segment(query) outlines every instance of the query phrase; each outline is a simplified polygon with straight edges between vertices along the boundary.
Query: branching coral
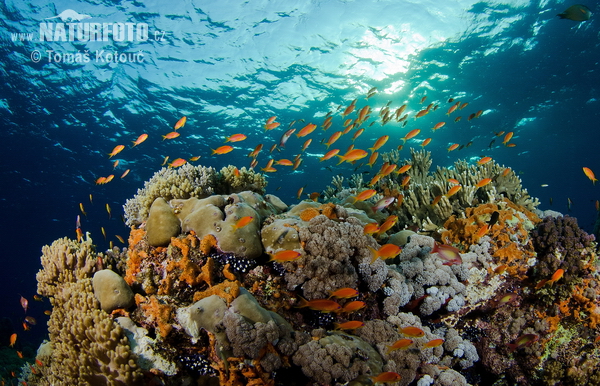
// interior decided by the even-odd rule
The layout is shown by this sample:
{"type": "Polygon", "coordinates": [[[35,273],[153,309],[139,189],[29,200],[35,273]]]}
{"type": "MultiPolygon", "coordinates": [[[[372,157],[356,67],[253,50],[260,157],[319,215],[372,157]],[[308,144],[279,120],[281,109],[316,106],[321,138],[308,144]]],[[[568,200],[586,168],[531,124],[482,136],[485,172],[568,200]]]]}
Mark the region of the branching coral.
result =
{"type": "Polygon", "coordinates": [[[36,277],[38,282],[38,293],[44,296],[55,296],[57,292],[64,283],[72,283],[85,278],[90,278],[96,270],[98,259],[103,255],[95,252],[91,239],[87,238],[84,242],[79,243],[66,237],[54,241],[50,246],[46,245],[42,249],[41,261],[43,269],[38,272],[36,277]]]}
{"type": "Polygon", "coordinates": [[[265,176],[263,174],[255,172],[254,170],[243,167],[239,169],[232,165],[230,165],[221,169],[217,177],[216,186],[216,191],[222,194],[230,194],[245,191],[252,191],[260,194],[264,194],[267,183],[265,176]]]}

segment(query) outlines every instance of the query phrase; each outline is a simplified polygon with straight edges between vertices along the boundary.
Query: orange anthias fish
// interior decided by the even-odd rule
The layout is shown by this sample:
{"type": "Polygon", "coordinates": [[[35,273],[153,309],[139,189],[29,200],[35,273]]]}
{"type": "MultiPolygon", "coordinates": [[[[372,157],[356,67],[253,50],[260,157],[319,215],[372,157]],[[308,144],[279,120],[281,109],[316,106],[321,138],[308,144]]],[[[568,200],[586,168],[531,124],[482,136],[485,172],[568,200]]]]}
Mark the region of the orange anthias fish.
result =
{"type": "Polygon", "coordinates": [[[319,158],[320,162],[330,159],[338,154],[340,150],[338,149],[333,149],[329,151],[324,155],[325,156],[319,158]]]}
{"type": "Polygon", "coordinates": [[[175,131],[174,131],[162,136],[163,138],[163,142],[166,139],[172,139],[176,138],[180,136],[180,133],[175,131]]]}
{"type": "Polygon", "coordinates": [[[584,167],[582,168],[584,173],[593,183],[594,185],[597,180],[594,173],[590,168],[584,167]]]}
{"type": "Polygon", "coordinates": [[[401,379],[401,375],[395,372],[383,372],[375,376],[371,377],[371,379],[374,384],[381,383],[390,383],[397,382],[401,379]]]}
{"type": "Polygon", "coordinates": [[[515,132],[508,132],[504,137],[504,138],[502,143],[506,146],[512,137],[513,137],[514,133],[515,132]]]}
{"type": "Polygon", "coordinates": [[[344,306],[341,311],[341,312],[348,313],[356,311],[361,309],[365,307],[366,303],[362,301],[353,301],[344,305],[344,306]]]}
{"type": "Polygon", "coordinates": [[[354,197],[354,203],[358,202],[359,201],[363,201],[368,199],[374,196],[377,192],[376,190],[372,189],[368,189],[361,192],[361,193],[354,197]]]}
{"type": "Polygon", "coordinates": [[[432,254],[437,253],[444,262],[443,265],[447,265],[462,264],[462,259],[460,253],[458,249],[452,246],[443,244],[435,243],[435,245],[431,252],[432,254]]]}
{"type": "Polygon", "coordinates": [[[369,246],[368,248],[370,249],[372,254],[372,258],[371,263],[374,263],[378,258],[382,258],[384,260],[396,257],[397,255],[401,253],[402,249],[398,246],[393,244],[385,244],[377,250],[369,246]]]}
{"type": "Polygon", "coordinates": [[[187,118],[188,117],[184,116],[178,120],[175,124],[174,126],[174,130],[177,130],[183,127],[185,124],[187,120],[187,118]]]}
{"type": "Polygon", "coordinates": [[[121,152],[125,147],[124,145],[119,145],[115,146],[111,153],[108,154],[110,158],[121,152]]]}
{"type": "Polygon", "coordinates": [[[421,144],[422,147],[425,147],[426,146],[431,142],[432,138],[426,138],[421,144]]]}
{"type": "Polygon", "coordinates": [[[380,235],[386,232],[394,226],[398,220],[398,217],[395,215],[389,215],[384,222],[380,227],[380,231],[379,229],[378,235],[380,235]]]}
{"type": "Polygon", "coordinates": [[[213,155],[216,154],[220,155],[228,153],[232,151],[233,149],[233,147],[228,145],[223,145],[225,146],[221,146],[216,149],[211,149],[213,155]]]}
{"type": "Polygon", "coordinates": [[[449,189],[449,191],[444,195],[448,198],[457,193],[462,187],[461,185],[456,185],[449,189]]]}
{"type": "Polygon", "coordinates": [[[380,229],[378,223],[374,222],[375,223],[370,223],[364,226],[363,231],[364,234],[370,234],[377,233],[379,230],[380,229]]]}
{"type": "Polygon", "coordinates": [[[458,143],[456,143],[452,144],[449,148],[448,146],[448,152],[452,151],[456,149],[460,146],[458,143]]]}
{"type": "Polygon", "coordinates": [[[485,235],[489,230],[489,226],[488,224],[484,224],[476,233],[474,237],[475,240],[477,240],[485,235]]]}
{"type": "Polygon", "coordinates": [[[388,354],[393,351],[400,349],[407,349],[413,342],[413,340],[405,338],[403,338],[398,340],[391,345],[387,345],[387,354],[388,354]]]}
{"type": "Polygon", "coordinates": [[[335,329],[340,330],[354,330],[358,328],[364,327],[364,322],[360,321],[346,321],[348,322],[340,323],[334,323],[334,325],[335,329]]]}
{"type": "Polygon", "coordinates": [[[330,297],[334,297],[344,299],[355,297],[359,295],[359,293],[356,289],[350,288],[341,288],[330,293],[330,297]]]}
{"type": "Polygon", "coordinates": [[[514,352],[517,349],[529,346],[535,342],[539,339],[539,335],[535,334],[525,334],[521,336],[514,342],[516,343],[507,344],[508,347],[510,352],[514,352]]]}
{"type": "Polygon", "coordinates": [[[342,133],[341,131],[335,131],[330,137],[327,142],[325,142],[326,147],[328,148],[334,143],[341,137],[342,133]]]}
{"type": "Polygon", "coordinates": [[[414,337],[421,337],[425,335],[424,331],[420,328],[412,326],[408,326],[400,329],[399,332],[407,336],[414,337]]]}
{"type": "Polygon", "coordinates": [[[389,135],[384,135],[377,139],[372,148],[369,148],[372,152],[374,152],[378,150],[380,148],[388,141],[389,137],[389,135]]]}
{"type": "Polygon", "coordinates": [[[424,347],[427,348],[431,348],[440,346],[444,343],[444,339],[440,339],[442,338],[438,339],[435,339],[431,340],[424,344],[424,347]]]}
{"type": "Polygon", "coordinates": [[[353,149],[346,152],[343,156],[337,155],[340,159],[338,163],[338,165],[344,162],[353,162],[363,158],[367,156],[368,152],[364,150],[360,149],[353,149]]]}
{"type": "Polygon", "coordinates": [[[292,261],[298,259],[301,255],[301,253],[293,250],[284,250],[273,254],[269,254],[271,257],[269,261],[283,262],[287,262],[292,261]]]}
{"type": "Polygon", "coordinates": [[[252,216],[244,216],[237,221],[236,224],[231,225],[234,231],[244,227],[251,223],[254,217],[252,216]]]}
{"type": "Polygon", "coordinates": [[[420,133],[420,129],[413,129],[405,135],[402,139],[403,143],[406,143],[406,141],[416,136],[420,133]]]}
{"type": "Polygon", "coordinates": [[[445,122],[440,122],[436,124],[432,127],[433,132],[434,131],[435,131],[440,128],[444,126],[445,124],[445,122]]]}
{"type": "Polygon", "coordinates": [[[171,168],[176,168],[182,166],[188,162],[184,159],[182,158],[178,158],[174,160],[169,164],[170,169],[171,168]]]}
{"type": "Polygon", "coordinates": [[[491,182],[493,180],[490,178],[485,178],[481,180],[475,185],[478,188],[484,187],[485,186],[491,182]]]}
{"type": "Polygon", "coordinates": [[[332,300],[326,299],[317,299],[308,301],[300,296],[300,301],[296,308],[302,308],[307,307],[314,310],[326,313],[331,312],[335,312],[341,310],[341,306],[336,302],[332,300]]]}
{"type": "Polygon", "coordinates": [[[131,147],[134,147],[140,144],[145,141],[148,137],[148,134],[142,134],[134,141],[133,142],[133,146],[131,147]]]}
{"type": "Polygon", "coordinates": [[[120,178],[122,179],[126,177],[130,172],[130,169],[126,169],[123,173],[120,178]]]}
{"type": "Polygon", "coordinates": [[[15,345],[17,338],[17,334],[15,333],[13,333],[10,337],[9,347],[13,347],[15,345]]]}
{"type": "Polygon", "coordinates": [[[280,126],[280,122],[269,122],[271,123],[266,123],[264,126],[264,128],[266,131],[275,129],[276,128],[280,126]]]}
{"type": "Polygon", "coordinates": [[[403,166],[395,173],[400,174],[402,174],[407,172],[407,171],[411,169],[412,165],[410,164],[408,164],[403,166]]]}
{"type": "Polygon", "coordinates": [[[315,124],[309,123],[299,131],[296,135],[298,138],[303,137],[313,132],[317,127],[317,125],[315,124]]]}
{"type": "Polygon", "coordinates": [[[477,162],[478,165],[483,165],[491,161],[492,159],[491,157],[487,156],[485,157],[483,157],[479,160],[477,162]]]}
{"type": "Polygon", "coordinates": [[[245,140],[247,138],[246,135],[242,134],[235,134],[228,137],[227,137],[225,142],[237,142],[245,140]]]}
{"type": "Polygon", "coordinates": [[[555,272],[548,281],[547,283],[551,284],[551,285],[562,278],[564,274],[564,269],[557,269],[555,272]]]}

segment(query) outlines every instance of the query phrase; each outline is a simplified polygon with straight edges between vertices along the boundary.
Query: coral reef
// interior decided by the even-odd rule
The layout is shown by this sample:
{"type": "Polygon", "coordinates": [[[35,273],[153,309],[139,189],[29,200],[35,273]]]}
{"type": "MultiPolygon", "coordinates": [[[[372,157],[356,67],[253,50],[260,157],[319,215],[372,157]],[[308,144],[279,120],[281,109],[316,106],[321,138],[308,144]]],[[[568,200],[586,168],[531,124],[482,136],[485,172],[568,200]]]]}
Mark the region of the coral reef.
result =
{"type": "Polygon", "coordinates": [[[80,243],[65,238],[57,240],[51,245],[43,248],[42,262],[43,268],[38,274],[38,292],[49,297],[53,308],[48,326],[51,344],[51,352],[42,358],[46,364],[40,372],[30,374],[29,381],[34,384],[105,385],[130,385],[141,384],[142,376],[123,331],[100,306],[94,295],[91,276],[96,266],[96,261],[99,256],[94,253],[90,238],[80,243]]]}
{"type": "MultiPolygon", "coordinates": [[[[30,384],[60,384],[59,378],[78,379],[71,384],[210,384],[233,385],[318,384],[374,384],[379,373],[392,372],[400,375],[399,385],[537,384],[592,384],[598,381],[600,350],[595,339],[600,332],[600,289],[595,242],[570,218],[557,215],[540,220],[534,212],[537,201],[529,197],[513,172],[492,162],[476,166],[461,161],[430,173],[431,160],[428,152],[413,152],[410,183],[402,185],[403,175],[389,174],[373,185],[375,193],[365,202],[355,199],[366,187],[361,175],[354,176],[345,189],[343,176],[335,177],[322,202],[305,200],[290,208],[275,196],[264,194],[264,176],[230,166],[216,173],[210,168],[192,167],[158,172],[128,204],[131,229],[126,249],[97,254],[89,237],[79,243],[63,238],[44,248],[38,286],[40,294],[49,297],[54,307],[50,322],[50,341],[38,357],[49,365],[27,375],[30,384]],[[447,198],[448,178],[460,179],[462,189],[447,198]],[[395,198],[384,208],[373,208],[377,200],[395,198]],[[477,189],[480,178],[493,178],[492,182],[477,189]],[[400,252],[384,256],[383,246],[400,252]],[[454,251],[450,259],[443,251],[454,251]]],[[[398,151],[385,156],[388,162],[399,163],[398,151]]]]}

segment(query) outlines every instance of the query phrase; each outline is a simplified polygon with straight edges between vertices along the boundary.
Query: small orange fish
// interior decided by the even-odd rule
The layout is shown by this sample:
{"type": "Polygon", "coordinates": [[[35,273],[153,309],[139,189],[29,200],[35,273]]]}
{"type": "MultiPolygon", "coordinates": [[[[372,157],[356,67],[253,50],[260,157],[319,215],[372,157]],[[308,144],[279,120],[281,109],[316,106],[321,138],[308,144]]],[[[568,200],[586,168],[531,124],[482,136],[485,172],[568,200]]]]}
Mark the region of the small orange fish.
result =
{"type": "Polygon", "coordinates": [[[178,158],[174,160],[169,164],[170,169],[171,168],[176,168],[182,166],[188,162],[184,159],[182,158],[178,158]]]}
{"type": "Polygon", "coordinates": [[[444,195],[448,198],[452,196],[458,192],[462,187],[461,185],[456,185],[449,189],[449,191],[444,195]]]}
{"type": "Polygon", "coordinates": [[[281,159],[276,161],[275,160],[275,165],[289,166],[293,166],[293,162],[287,159],[281,159]]]}
{"type": "Polygon", "coordinates": [[[405,189],[406,189],[411,178],[411,176],[410,175],[406,175],[403,179],[401,183],[401,186],[405,189]]]}
{"type": "Polygon", "coordinates": [[[79,207],[81,212],[84,216],[87,216],[86,211],[85,213],[84,207],[82,203],[79,203],[79,207]]]}
{"type": "Polygon", "coordinates": [[[411,164],[406,164],[408,165],[403,165],[401,168],[396,171],[397,174],[401,174],[405,173],[409,170],[410,170],[412,166],[411,164]]]}
{"type": "Polygon", "coordinates": [[[485,157],[483,157],[479,160],[477,162],[478,165],[483,165],[491,161],[492,159],[491,157],[487,156],[485,157]]]}
{"type": "Polygon", "coordinates": [[[475,240],[479,240],[479,238],[483,237],[489,230],[489,226],[488,224],[484,224],[476,233],[474,237],[475,240]]]}
{"type": "Polygon", "coordinates": [[[432,127],[432,130],[435,131],[444,126],[445,124],[445,122],[441,121],[443,122],[440,122],[436,124],[432,127]]]}
{"type": "Polygon", "coordinates": [[[426,138],[421,144],[422,147],[424,147],[428,145],[431,141],[433,139],[429,138],[426,138]]]}
{"type": "Polygon", "coordinates": [[[177,130],[183,127],[185,124],[187,120],[187,118],[188,117],[184,116],[178,120],[175,124],[174,126],[174,130],[177,130]]]}
{"type": "Polygon", "coordinates": [[[317,127],[317,125],[315,124],[309,123],[299,131],[296,135],[298,138],[303,137],[313,132],[317,127]]]}
{"type": "Polygon", "coordinates": [[[402,139],[403,143],[406,143],[406,141],[416,136],[420,133],[420,129],[414,129],[407,133],[402,139]]]}
{"type": "Polygon", "coordinates": [[[107,176],[104,183],[108,183],[112,181],[114,179],[114,175],[112,174],[108,176],[107,176]]]}
{"type": "Polygon", "coordinates": [[[353,301],[344,305],[344,306],[341,311],[341,312],[348,313],[356,311],[361,309],[365,307],[366,303],[362,301],[353,301]]]}
{"type": "Polygon", "coordinates": [[[356,140],[364,131],[364,128],[359,128],[361,129],[357,130],[353,136],[352,141],[356,140]]]}
{"type": "Polygon", "coordinates": [[[118,235],[115,235],[116,238],[123,244],[125,244],[125,242],[122,236],[118,235]]]}
{"type": "Polygon", "coordinates": [[[310,139],[307,139],[304,143],[302,147],[301,152],[304,152],[311,143],[312,142],[312,138],[308,138],[310,139]]]}
{"type": "Polygon", "coordinates": [[[460,182],[456,179],[452,178],[448,178],[450,179],[447,179],[447,181],[455,185],[460,185],[460,182]]]}
{"type": "Polygon", "coordinates": [[[162,136],[163,138],[163,142],[166,139],[172,139],[176,138],[180,136],[180,133],[175,131],[168,133],[167,134],[162,136]]]}
{"type": "Polygon", "coordinates": [[[374,222],[375,223],[370,223],[366,225],[365,226],[363,229],[363,233],[366,234],[370,234],[377,233],[379,230],[380,229],[378,223],[374,222]]]}
{"type": "Polygon", "coordinates": [[[52,311],[50,310],[45,310],[44,313],[45,315],[50,316],[52,311]]]}
{"type": "Polygon", "coordinates": [[[267,123],[263,126],[266,131],[275,129],[276,128],[280,126],[280,122],[269,122],[271,123],[267,123]]]}
{"type": "Polygon", "coordinates": [[[499,274],[501,274],[505,272],[509,265],[503,264],[498,266],[494,269],[494,273],[499,274]]]}
{"type": "Polygon", "coordinates": [[[300,308],[307,307],[314,310],[326,313],[330,312],[334,312],[340,310],[341,306],[336,302],[332,300],[326,299],[317,299],[308,301],[300,296],[300,303],[295,307],[300,308]]]}
{"type": "Polygon", "coordinates": [[[126,177],[130,172],[130,169],[127,169],[127,171],[126,169],[120,177],[122,179],[126,177]]]}
{"type": "Polygon", "coordinates": [[[431,205],[434,206],[438,204],[442,197],[442,195],[439,195],[435,197],[432,202],[431,205]]]}
{"type": "Polygon", "coordinates": [[[330,293],[330,297],[337,297],[335,298],[345,299],[355,297],[359,295],[359,293],[356,289],[350,288],[341,288],[330,293]]]}
{"type": "Polygon", "coordinates": [[[425,335],[424,331],[421,329],[417,327],[412,326],[408,326],[400,329],[399,332],[407,336],[414,337],[421,337],[425,335]]]}
{"type": "Polygon", "coordinates": [[[134,147],[140,144],[145,141],[148,137],[148,134],[142,134],[134,141],[133,142],[133,146],[131,147],[134,147]]]}
{"type": "Polygon", "coordinates": [[[27,323],[23,322],[22,321],[22,326],[24,331],[28,331],[30,330],[30,326],[27,323]]]}
{"type": "Polygon", "coordinates": [[[221,146],[216,149],[211,149],[212,151],[212,155],[216,154],[220,155],[225,154],[230,152],[234,149],[233,147],[228,145],[223,145],[225,146],[221,146]]]}
{"type": "Polygon", "coordinates": [[[539,335],[535,334],[525,334],[521,336],[515,341],[516,342],[511,344],[507,344],[508,347],[510,352],[514,352],[517,349],[529,346],[535,342],[539,339],[539,335]]]}
{"type": "Polygon", "coordinates": [[[582,168],[584,173],[593,183],[595,186],[595,183],[597,180],[594,173],[590,168],[584,167],[582,168]]]}
{"type": "Polygon", "coordinates": [[[381,383],[392,383],[397,382],[401,379],[401,375],[395,372],[383,372],[375,376],[371,377],[371,379],[374,384],[381,383]]]}
{"type": "Polygon", "coordinates": [[[403,338],[398,340],[391,345],[387,345],[387,354],[388,354],[393,351],[400,349],[407,349],[413,342],[413,340],[405,338],[403,338]]]}
{"type": "Polygon", "coordinates": [[[241,218],[233,225],[231,225],[234,231],[242,228],[246,226],[251,223],[254,217],[252,216],[245,216],[241,218]]]}
{"type": "Polygon", "coordinates": [[[435,339],[431,340],[424,344],[424,347],[427,348],[431,348],[440,346],[444,343],[444,339],[440,339],[442,338],[438,339],[435,339]]]}
{"type": "Polygon", "coordinates": [[[458,103],[459,103],[461,102],[457,102],[457,104],[455,104],[449,108],[446,114],[446,115],[450,116],[458,107],[458,103]]]}
{"type": "Polygon", "coordinates": [[[496,306],[500,307],[506,305],[510,303],[518,297],[516,294],[512,293],[508,293],[501,296],[496,303],[496,306]]]}
{"type": "Polygon", "coordinates": [[[502,176],[505,177],[510,173],[511,169],[509,168],[505,168],[502,173],[502,176]]]}
{"type": "Polygon", "coordinates": [[[242,134],[235,134],[228,137],[227,137],[225,142],[239,142],[244,140],[247,138],[246,135],[242,134]]]}
{"type": "Polygon", "coordinates": [[[18,334],[14,333],[10,336],[9,342],[9,346],[12,347],[15,345],[17,339],[17,335],[18,334]]]}
{"type": "Polygon", "coordinates": [[[269,254],[271,257],[269,261],[283,262],[287,262],[292,261],[298,259],[301,255],[301,253],[293,250],[285,250],[278,252],[275,254],[269,254]]]}
{"type": "Polygon", "coordinates": [[[118,166],[120,162],[119,160],[115,160],[113,163],[113,169],[114,169],[118,166]]]}
{"type": "Polygon", "coordinates": [[[512,137],[513,137],[514,133],[515,132],[508,132],[504,137],[504,138],[502,143],[506,146],[512,137]]]}
{"type": "Polygon", "coordinates": [[[361,193],[354,197],[354,203],[358,202],[359,201],[363,201],[368,199],[372,197],[376,194],[377,194],[377,191],[373,189],[368,189],[361,192],[361,193]]]}
{"type": "Polygon", "coordinates": [[[452,151],[456,149],[460,146],[458,143],[456,143],[452,144],[449,148],[448,146],[448,152],[452,151]]]}
{"type": "Polygon", "coordinates": [[[18,357],[22,359],[23,357],[23,355],[21,351],[16,351],[16,352],[18,356],[18,357]]]}
{"type": "Polygon", "coordinates": [[[398,220],[398,217],[395,215],[389,215],[384,222],[380,227],[380,231],[379,229],[378,235],[380,235],[386,232],[394,226],[398,220]]]}
{"type": "Polygon", "coordinates": [[[428,114],[429,113],[429,109],[425,109],[420,111],[416,114],[414,119],[416,119],[424,116],[428,114]]]}
{"type": "Polygon", "coordinates": [[[561,278],[563,277],[565,271],[563,270],[565,269],[557,269],[555,272],[548,281],[548,283],[552,285],[553,284],[561,278]]]}
{"type": "Polygon", "coordinates": [[[368,248],[370,249],[372,254],[372,258],[371,263],[373,263],[379,258],[384,260],[396,257],[397,255],[401,253],[402,249],[398,246],[393,244],[385,244],[377,250],[369,246],[368,248]]]}
{"type": "Polygon", "coordinates": [[[384,135],[377,139],[372,148],[369,148],[372,152],[374,152],[378,150],[380,148],[388,141],[389,137],[389,135],[384,135]]]}
{"type": "Polygon", "coordinates": [[[475,186],[478,188],[480,188],[485,186],[491,182],[493,180],[490,178],[483,178],[485,179],[481,179],[475,186]]]}
{"type": "Polygon", "coordinates": [[[108,154],[110,158],[121,152],[125,147],[124,145],[119,145],[115,146],[111,153],[108,154]]]}
{"type": "Polygon", "coordinates": [[[339,165],[344,162],[353,162],[363,158],[367,156],[368,154],[365,150],[359,149],[353,149],[346,152],[343,156],[337,155],[337,157],[341,159],[340,160],[337,165],[339,165]]]}
{"type": "Polygon", "coordinates": [[[338,149],[333,149],[329,151],[324,155],[325,156],[319,158],[320,162],[330,159],[338,154],[340,150],[338,149]]]}
{"type": "Polygon", "coordinates": [[[334,328],[338,330],[354,330],[358,328],[364,327],[364,322],[360,321],[346,321],[348,322],[338,323],[334,323],[334,328]]]}
{"type": "Polygon", "coordinates": [[[164,166],[167,162],[169,158],[169,156],[165,156],[167,157],[164,157],[163,162],[161,165],[162,166],[164,166]]]}
{"type": "Polygon", "coordinates": [[[35,361],[38,366],[42,367],[43,365],[43,364],[40,360],[36,359],[35,361]]]}

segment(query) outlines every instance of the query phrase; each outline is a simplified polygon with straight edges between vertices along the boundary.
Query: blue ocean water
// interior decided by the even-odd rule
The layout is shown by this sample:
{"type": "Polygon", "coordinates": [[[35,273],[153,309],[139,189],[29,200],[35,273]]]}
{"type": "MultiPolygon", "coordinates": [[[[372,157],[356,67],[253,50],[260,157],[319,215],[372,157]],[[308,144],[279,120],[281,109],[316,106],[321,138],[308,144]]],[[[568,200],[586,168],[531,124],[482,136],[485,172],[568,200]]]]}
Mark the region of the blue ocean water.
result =
{"type": "MultiPolygon", "coordinates": [[[[110,241],[121,247],[115,235],[127,238],[128,230],[121,220],[122,206],[162,165],[164,158],[202,156],[198,163],[219,168],[226,165],[249,166],[248,153],[259,143],[265,144],[258,163],[263,168],[270,157],[293,159],[306,139],[293,136],[282,151],[269,154],[269,149],[295,119],[321,124],[326,115],[358,98],[357,106],[371,105],[375,115],[388,101],[392,110],[407,102],[411,117],[421,108],[420,99],[440,104],[440,110],[405,125],[393,123],[368,127],[354,143],[357,148],[368,148],[382,135],[391,135],[382,152],[397,148],[407,131],[420,127],[419,141],[429,136],[434,165],[448,166],[458,159],[476,160],[485,155],[517,171],[529,193],[541,200],[540,209],[552,209],[577,217],[581,226],[591,233],[597,215],[594,203],[600,198],[599,189],[581,172],[584,165],[599,173],[599,30],[596,18],[580,23],[555,17],[573,3],[560,1],[300,1],[224,1],[126,2],[112,1],[5,1],[0,4],[1,73],[0,120],[3,127],[0,208],[1,316],[9,319],[20,334],[23,314],[18,295],[30,298],[30,314],[42,321],[22,338],[34,348],[45,333],[43,311],[49,304],[33,302],[41,246],[63,236],[75,237],[76,216],[80,215],[83,232],[89,232],[102,251],[110,241]],[[122,24],[127,32],[118,39],[111,35],[106,41],[79,41],[75,26],[60,32],[61,15],[66,9],[87,17],[80,22],[122,24]],[[235,150],[225,155],[211,155],[227,135],[243,133],[249,138],[233,144],[235,150]],[[128,145],[144,132],[150,138],[135,148],[128,147],[110,160],[107,155],[118,144],[128,145]],[[179,138],[162,140],[181,116],[188,116],[179,138]],[[448,98],[470,103],[465,109],[447,118],[448,98]],[[277,116],[280,128],[267,132],[261,127],[270,116],[277,116]],[[514,132],[513,147],[503,146],[499,131],[514,132]],[[114,173],[116,179],[105,185],[95,185],[96,178],[114,173]],[[472,140],[472,146],[450,152],[446,149],[453,143],[466,144],[472,140]],[[483,109],[482,117],[468,121],[467,115],[483,109]],[[447,125],[433,133],[430,128],[444,119],[447,125]],[[376,86],[379,92],[367,101],[366,92],[376,86]],[[42,24],[52,26],[47,35],[41,33],[42,24]],[[464,116],[458,124],[452,121],[458,114],[464,116]],[[127,169],[132,170],[124,179],[118,177],[127,169]]],[[[349,176],[370,168],[317,160],[327,150],[319,142],[341,127],[340,112],[335,115],[337,128],[317,129],[297,171],[281,166],[268,176],[268,192],[279,196],[288,204],[296,204],[299,187],[306,193],[323,190],[335,175],[349,176]]],[[[333,146],[344,150],[352,143],[351,134],[343,137],[333,146]]],[[[409,158],[409,147],[420,148],[418,140],[411,140],[400,153],[409,158]]]]}

